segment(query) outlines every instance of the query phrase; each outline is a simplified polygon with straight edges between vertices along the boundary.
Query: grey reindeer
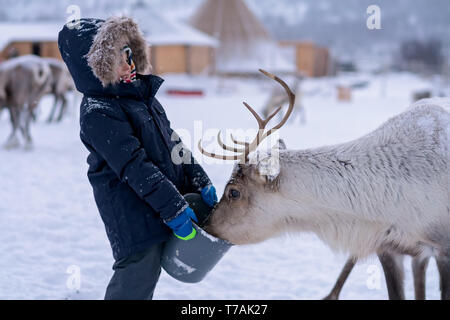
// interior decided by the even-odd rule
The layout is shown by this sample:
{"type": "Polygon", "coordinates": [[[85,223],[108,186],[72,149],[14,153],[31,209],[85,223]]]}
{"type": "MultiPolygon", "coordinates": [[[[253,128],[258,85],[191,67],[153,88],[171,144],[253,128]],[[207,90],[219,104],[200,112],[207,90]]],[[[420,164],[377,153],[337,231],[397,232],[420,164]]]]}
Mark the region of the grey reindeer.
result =
{"type": "MultiPolygon", "coordinates": [[[[278,86],[274,86],[271,91],[269,97],[265,103],[263,109],[263,116],[266,118],[280,106],[289,105],[289,97],[285,93],[283,89],[278,86]]],[[[297,115],[300,119],[300,123],[305,124],[306,122],[306,115],[305,108],[302,101],[302,90],[301,86],[303,77],[300,73],[296,73],[291,85],[290,84],[290,88],[293,88],[293,92],[296,97],[293,112],[292,119],[295,119],[297,115]]]]}
{"type": "Polygon", "coordinates": [[[25,149],[31,149],[33,145],[30,130],[30,123],[32,119],[34,111],[43,95],[48,91],[51,76],[49,67],[47,63],[37,56],[31,55],[25,55],[5,61],[0,66],[0,106],[9,110],[10,116],[10,120],[12,127],[12,131],[3,147],[7,149],[17,148],[20,144],[17,134],[19,128],[25,139],[25,149]]]}
{"type": "MultiPolygon", "coordinates": [[[[355,140],[340,144],[303,150],[280,149],[275,156],[268,152],[256,152],[258,144],[285,124],[294,107],[295,96],[285,82],[272,74],[262,71],[266,75],[280,83],[285,89],[289,97],[289,108],[280,123],[266,132],[267,123],[280,111],[281,106],[264,121],[248,104],[244,104],[257,120],[259,126],[258,135],[250,142],[239,141],[232,137],[235,146],[227,146],[221,141],[219,132],[218,141],[223,149],[236,153],[232,155],[220,155],[203,150],[200,139],[198,146],[203,154],[216,159],[237,160],[223,194],[204,228],[209,233],[237,245],[258,243],[288,232],[313,232],[334,251],[346,252],[352,257],[360,259],[378,252],[390,252],[419,256],[425,247],[433,247],[441,279],[441,299],[450,299],[450,199],[449,195],[450,159],[449,145],[450,129],[449,99],[421,100],[402,113],[391,118],[375,130],[355,140]]],[[[397,276],[389,274],[387,278],[397,276]]]]}
{"type": "Polygon", "coordinates": [[[67,110],[67,105],[68,103],[66,95],[68,92],[75,91],[75,86],[71,76],[65,64],[61,61],[57,59],[53,58],[42,58],[48,63],[51,72],[50,91],[49,93],[53,95],[54,101],[52,108],[47,120],[48,123],[55,122],[60,122],[67,110]],[[59,107],[59,111],[57,117],[56,114],[59,107]]]}

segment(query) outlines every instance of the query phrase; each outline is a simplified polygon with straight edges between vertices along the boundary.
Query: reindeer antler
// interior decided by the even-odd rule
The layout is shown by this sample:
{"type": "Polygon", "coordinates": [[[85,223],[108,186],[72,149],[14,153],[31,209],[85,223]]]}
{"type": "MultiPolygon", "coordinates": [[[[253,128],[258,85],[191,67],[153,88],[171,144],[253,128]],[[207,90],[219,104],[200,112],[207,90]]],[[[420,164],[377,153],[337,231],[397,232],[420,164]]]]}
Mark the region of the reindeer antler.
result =
{"type": "Polygon", "coordinates": [[[259,69],[260,72],[281,84],[285,89],[289,98],[289,107],[287,112],[279,124],[278,124],[264,133],[265,128],[270,120],[281,110],[281,106],[276,109],[268,118],[263,120],[255,111],[252,107],[245,102],[242,102],[245,106],[253,115],[257,120],[259,129],[257,135],[251,143],[238,141],[231,135],[232,140],[234,144],[244,146],[244,148],[231,147],[224,144],[221,139],[221,133],[220,130],[217,138],[219,145],[225,150],[237,153],[238,154],[230,156],[224,155],[217,155],[206,151],[202,148],[201,141],[199,139],[198,147],[202,154],[213,158],[225,160],[239,160],[245,163],[249,161],[248,157],[251,152],[255,151],[259,144],[266,138],[274,132],[282,127],[287,121],[293,110],[295,101],[295,96],[292,92],[287,84],[280,78],[266,71],[259,69]]]}

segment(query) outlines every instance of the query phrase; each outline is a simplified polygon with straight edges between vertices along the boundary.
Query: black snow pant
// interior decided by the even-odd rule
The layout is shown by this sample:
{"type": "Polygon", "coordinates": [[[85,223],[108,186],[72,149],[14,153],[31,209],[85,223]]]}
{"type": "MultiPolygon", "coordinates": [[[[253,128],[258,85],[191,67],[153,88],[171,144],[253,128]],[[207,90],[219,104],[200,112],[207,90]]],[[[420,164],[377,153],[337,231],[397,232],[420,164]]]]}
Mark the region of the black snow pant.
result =
{"type": "MultiPolygon", "coordinates": [[[[113,266],[114,273],[107,287],[105,295],[105,300],[151,300],[157,283],[161,273],[161,256],[164,243],[153,246],[144,252],[134,254],[127,258],[116,261],[113,266]]],[[[201,226],[211,211],[205,204],[199,194],[192,193],[184,195],[186,200],[194,211],[199,220],[201,226]]]]}
{"type": "Polygon", "coordinates": [[[158,280],[161,272],[161,267],[160,263],[163,244],[156,244],[148,250],[142,253],[132,255],[128,258],[116,261],[113,266],[114,273],[108,285],[105,296],[105,300],[151,300],[158,280]]]}

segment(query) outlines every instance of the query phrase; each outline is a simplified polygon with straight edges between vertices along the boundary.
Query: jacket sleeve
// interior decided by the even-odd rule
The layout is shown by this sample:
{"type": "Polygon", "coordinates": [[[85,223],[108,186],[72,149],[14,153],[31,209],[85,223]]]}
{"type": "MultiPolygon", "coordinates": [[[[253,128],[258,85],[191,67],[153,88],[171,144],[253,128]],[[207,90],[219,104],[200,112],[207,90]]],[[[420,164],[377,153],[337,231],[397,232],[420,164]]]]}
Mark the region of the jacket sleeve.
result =
{"type": "Polygon", "coordinates": [[[80,122],[81,132],[85,139],[100,155],[117,175],[121,182],[126,182],[136,193],[142,199],[160,215],[164,222],[168,222],[178,216],[182,211],[188,207],[188,204],[184,198],[179,192],[176,187],[159,169],[156,165],[149,160],[144,149],[141,147],[140,142],[135,136],[132,128],[125,116],[116,112],[112,112],[108,108],[93,111],[83,116],[83,121],[80,122]]]}
{"type": "MultiPolygon", "coordinates": [[[[193,155],[191,151],[183,145],[183,154],[184,160],[182,163],[183,170],[186,177],[189,183],[186,189],[196,192],[200,192],[206,186],[212,184],[211,180],[200,164],[196,160],[193,155]]],[[[172,139],[178,143],[182,143],[181,139],[176,132],[169,128],[172,139]]]]}

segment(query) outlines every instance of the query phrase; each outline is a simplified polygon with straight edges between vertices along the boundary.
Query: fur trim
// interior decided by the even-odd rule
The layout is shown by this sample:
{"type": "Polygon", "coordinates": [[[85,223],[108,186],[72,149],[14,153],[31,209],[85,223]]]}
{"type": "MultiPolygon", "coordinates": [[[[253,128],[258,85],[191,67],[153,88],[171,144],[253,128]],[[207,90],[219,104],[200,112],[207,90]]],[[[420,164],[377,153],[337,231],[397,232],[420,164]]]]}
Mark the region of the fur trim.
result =
{"type": "Polygon", "coordinates": [[[93,43],[86,57],[89,65],[93,71],[94,75],[99,79],[104,87],[120,82],[117,78],[116,73],[121,57],[121,50],[126,44],[132,49],[134,61],[136,65],[136,71],[141,74],[147,74],[151,72],[152,68],[149,61],[148,52],[148,46],[136,22],[128,17],[123,16],[121,17],[110,17],[102,24],[94,38],[93,43]]]}

